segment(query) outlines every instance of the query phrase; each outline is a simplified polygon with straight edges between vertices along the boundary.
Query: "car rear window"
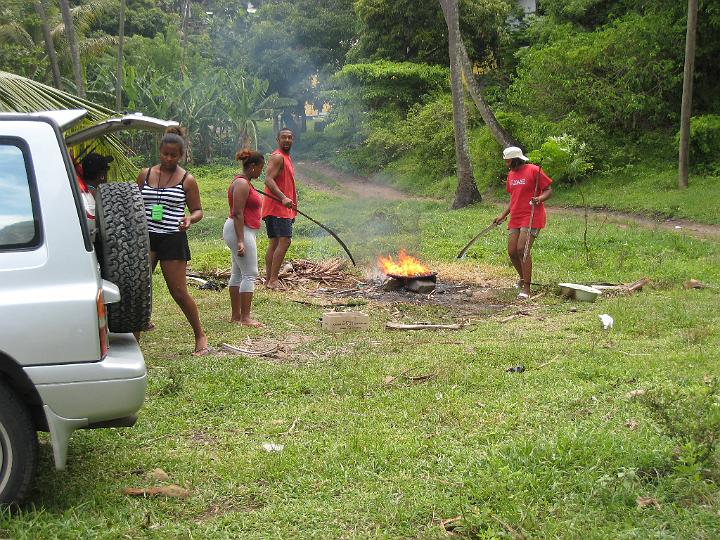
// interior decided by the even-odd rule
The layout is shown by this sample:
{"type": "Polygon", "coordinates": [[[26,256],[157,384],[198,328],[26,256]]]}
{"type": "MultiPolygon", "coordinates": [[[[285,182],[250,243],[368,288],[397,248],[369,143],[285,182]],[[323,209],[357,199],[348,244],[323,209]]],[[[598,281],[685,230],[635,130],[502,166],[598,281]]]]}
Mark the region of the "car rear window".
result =
{"type": "Polygon", "coordinates": [[[0,140],[0,250],[24,249],[33,247],[39,244],[40,238],[39,216],[36,215],[34,188],[30,179],[27,155],[19,143],[0,140]]]}

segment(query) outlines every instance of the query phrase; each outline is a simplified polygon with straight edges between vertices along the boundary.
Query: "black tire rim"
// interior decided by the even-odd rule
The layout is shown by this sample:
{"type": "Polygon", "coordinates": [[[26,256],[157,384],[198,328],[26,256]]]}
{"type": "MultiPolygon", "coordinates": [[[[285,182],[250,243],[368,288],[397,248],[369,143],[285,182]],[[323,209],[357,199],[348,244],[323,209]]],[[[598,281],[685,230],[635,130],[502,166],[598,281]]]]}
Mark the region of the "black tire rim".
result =
{"type": "Polygon", "coordinates": [[[6,488],[9,481],[13,463],[13,459],[12,448],[10,444],[10,439],[4,425],[0,423],[0,493],[3,493],[6,488]]]}

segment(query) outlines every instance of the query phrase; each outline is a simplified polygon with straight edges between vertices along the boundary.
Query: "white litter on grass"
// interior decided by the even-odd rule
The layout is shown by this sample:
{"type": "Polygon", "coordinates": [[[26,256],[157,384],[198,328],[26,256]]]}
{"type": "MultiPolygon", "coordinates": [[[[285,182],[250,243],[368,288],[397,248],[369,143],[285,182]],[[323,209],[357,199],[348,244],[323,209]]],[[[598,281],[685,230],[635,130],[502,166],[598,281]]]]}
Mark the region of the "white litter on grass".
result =
{"type": "Polygon", "coordinates": [[[600,314],[602,315],[598,315],[602,323],[604,329],[607,330],[613,327],[614,321],[613,317],[607,314],[600,314]]]}
{"type": "Polygon", "coordinates": [[[676,224],[675,229],[682,229],[682,227],[678,225],[677,226],[676,224]]]}
{"type": "Polygon", "coordinates": [[[284,445],[280,444],[270,443],[263,443],[262,446],[265,451],[270,452],[280,452],[284,449],[284,445]]]}

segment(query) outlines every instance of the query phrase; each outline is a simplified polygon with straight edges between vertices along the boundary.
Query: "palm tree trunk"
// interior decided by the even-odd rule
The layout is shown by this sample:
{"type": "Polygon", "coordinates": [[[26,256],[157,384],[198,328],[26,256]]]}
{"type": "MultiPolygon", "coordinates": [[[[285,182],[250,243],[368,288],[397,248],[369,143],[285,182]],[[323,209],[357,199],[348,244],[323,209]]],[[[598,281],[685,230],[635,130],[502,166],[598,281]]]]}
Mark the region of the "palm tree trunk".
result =
{"type": "Polygon", "coordinates": [[[115,105],[115,110],[119,113],[122,107],[123,75],[123,57],[124,37],[125,15],[126,0],[121,0],[120,4],[119,23],[119,33],[118,54],[117,65],[115,105]]]}
{"type": "Polygon", "coordinates": [[[69,47],[72,67],[78,96],[82,98],[86,98],[86,95],[78,47],[68,0],[59,0],[63,20],[65,29],[65,34],[67,38],[69,47]]]}
{"type": "Polygon", "coordinates": [[[453,104],[453,120],[458,183],[452,208],[458,209],[482,200],[476,185],[469,156],[464,103],[463,87],[461,77],[461,69],[459,59],[459,48],[458,44],[460,36],[459,27],[458,0],[440,0],[441,5],[448,29],[449,56],[450,62],[452,100],[453,104]]]}
{"type": "Polygon", "coordinates": [[[188,25],[191,12],[190,0],[185,0],[183,4],[182,22],[181,29],[182,34],[181,39],[182,56],[180,65],[181,77],[183,79],[185,78],[186,64],[185,66],[186,58],[188,30],[188,25]]]}
{"type": "Polygon", "coordinates": [[[464,78],[469,92],[483,120],[487,126],[496,142],[503,148],[511,146],[518,146],[518,144],[499,123],[492,111],[484,100],[480,87],[475,79],[472,69],[472,66],[461,36],[458,41],[460,63],[462,67],[464,78]]]}
{"type": "Polygon", "coordinates": [[[678,188],[683,189],[688,188],[689,164],[689,146],[690,124],[692,109],[693,79],[696,38],[698,0],[688,0],[688,8],[686,42],[683,87],[681,110],[681,119],[679,153],[679,171],[678,188]]]}
{"type": "Polygon", "coordinates": [[[34,7],[40,21],[44,38],[45,46],[48,57],[50,63],[54,88],[61,89],[61,80],[57,56],[44,7],[42,0],[34,0],[34,7]]]}

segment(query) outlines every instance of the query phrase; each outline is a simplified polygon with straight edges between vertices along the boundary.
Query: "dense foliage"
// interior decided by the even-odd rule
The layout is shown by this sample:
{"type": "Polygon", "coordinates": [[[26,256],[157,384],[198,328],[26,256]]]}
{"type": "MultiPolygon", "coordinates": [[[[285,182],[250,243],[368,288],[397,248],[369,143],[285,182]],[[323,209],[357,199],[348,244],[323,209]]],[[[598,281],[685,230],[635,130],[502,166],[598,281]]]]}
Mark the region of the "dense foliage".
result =
{"type": "MultiPolygon", "coordinates": [[[[447,28],[438,3],[382,0],[163,0],[128,0],[126,8],[122,108],[179,120],[191,130],[191,159],[201,162],[231,155],[237,145],[256,145],[265,151],[273,144],[270,126],[289,125],[298,131],[297,151],[311,158],[329,160],[347,169],[377,172],[391,166],[419,182],[438,181],[454,171],[451,103],[449,98],[447,28]],[[323,113],[309,124],[307,111],[323,113]]],[[[671,161],[679,119],[686,25],[686,3],[673,0],[543,0],[534,15],[524,15],[520,3],[513,0],[460,0],[460,31],[483,95],[504,128],[539,161],[563,163],[555,174],[562,180],[582,180],[591,171],[604,171],[635,155],[651,152],[671,161]]],[[[45,20],[38,16],[34,2],[7,0],[0,9],[0,69],[52,84],[48,45],[43,38],[43,22],[49,27],[65,90],[75,92],[65,31],[56,1],[44,0],[45,20]]],[[[720,52],[720,7],[713,0],[699,0],[692,140],[693,165],[707,171],[719,170],[714,144],[715,116],[720,114],[720,94],[715,90],[720,71],[715,60],[720,52]]],[[[113,108],[116,78],[119,2],[111,0],[74,0],[70,1],[89,99],[113,108]]],[[[468,101],[472,160],[480,185],[496,182],[503,169],[496,164],[499,148],[468,101]]],[[[139,153],[152,153],[151,144],[133,141],[139,153]]]]}

